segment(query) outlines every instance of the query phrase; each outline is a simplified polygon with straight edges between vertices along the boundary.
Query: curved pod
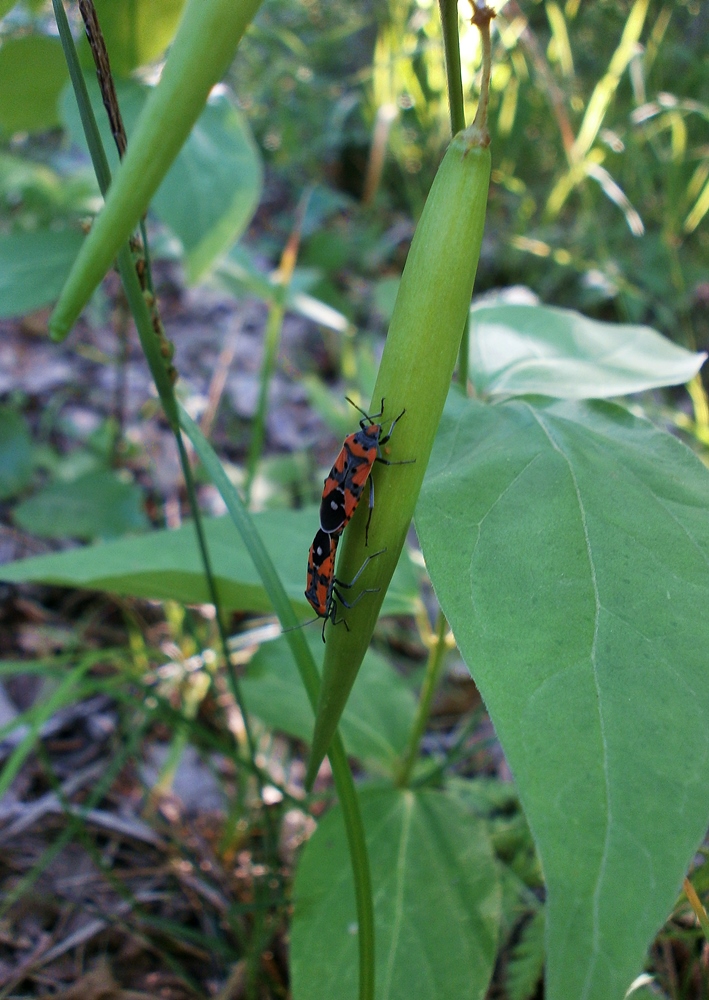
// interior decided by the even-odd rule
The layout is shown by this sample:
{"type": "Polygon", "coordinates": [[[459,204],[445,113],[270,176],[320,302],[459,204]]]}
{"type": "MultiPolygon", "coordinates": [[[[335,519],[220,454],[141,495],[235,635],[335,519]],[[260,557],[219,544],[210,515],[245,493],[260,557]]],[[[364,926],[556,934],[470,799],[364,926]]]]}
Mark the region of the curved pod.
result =
{"type": "Polygon", "coordinates": [[[350,579],[369,550],[387,550],[368,567],[361,586],[374,591],[347,613],[349,630],[328,628],[322,683],[306,783],[311,785],[328,747],[366,651],[386,591],[399,558],[408,531],[449,387],[468,313],[481,246],[490,176],[489,138],[486,130],[474,124],[454,137],[437,172],[408,255],[372,400],[385,399],[384,422],[406,409],[406,420],[400,423],[387,457],[393,461],[415,458],[415,463],[398,466],[395,476],[389,470],[373,469],[378,504],[369,531],[369,548],[365,548],[366,509],[360,506],[343,536],[338,574],[350,579]]]}
{"type": "Polygon", "coordinates": [[[49,330],[53,339],[60,340],[66,336],[94,291],[111,266],[120,248],[130,237],[204,107],[211,89],[225,73],[247,26],[258,8],[261,0],[189,0],[160,80],[141,113],[124,158],[109,189],[105,203],[81,249],[50,319],[49,330]]]}

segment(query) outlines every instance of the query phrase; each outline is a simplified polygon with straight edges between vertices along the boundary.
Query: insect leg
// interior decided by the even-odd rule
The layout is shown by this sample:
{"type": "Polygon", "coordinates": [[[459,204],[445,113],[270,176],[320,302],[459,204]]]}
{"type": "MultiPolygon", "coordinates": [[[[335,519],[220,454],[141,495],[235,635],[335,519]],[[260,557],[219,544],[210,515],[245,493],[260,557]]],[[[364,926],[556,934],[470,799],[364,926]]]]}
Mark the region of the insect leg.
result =
{"type": "Polygon", "coordinates": [[[374,507],[374,485],[372,476],[370,474],[369,481],[370,490],[369,497],[369,512],[365,529],[365,547],[368,546],[368,533],[374,507]]]}
{"type": "Polygon", "coordinates": [[[379,443],[384,444],[389,440],[392,434],[394,428],[396,424],[406,412],[405,407],[398,416],[393,420],[391,424],[388,432],[385,436],[381,437],[379,443]]]}

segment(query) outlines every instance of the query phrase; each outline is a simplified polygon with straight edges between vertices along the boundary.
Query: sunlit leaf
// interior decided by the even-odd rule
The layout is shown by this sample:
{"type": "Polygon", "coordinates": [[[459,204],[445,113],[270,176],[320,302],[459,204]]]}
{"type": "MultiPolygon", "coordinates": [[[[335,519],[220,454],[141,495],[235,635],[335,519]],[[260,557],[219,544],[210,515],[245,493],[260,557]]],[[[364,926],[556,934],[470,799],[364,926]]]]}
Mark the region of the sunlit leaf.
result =
{"type": "MultiPolygon", "coordinates": [[[[17,582],[32,581],[87,588],[152,599],[172,599],[186,603],[204,603],[210,601],[193,525],[187,524],[174,531],[154,531],[139,538],[128,538],[0,566],[0,579],[17,582]]],[[[219,594],[225,608],[258,611],[270,611],[270,605],[260,579],[230,519],[226,518],[205,519],[205,528],[219,594]]],[[[255,514],[254,518],[290,597],[304,609],[309,608],[304,595],[308,551],[317,525],[317,509],[296,511],[278,511],[255,514]]],[[[409,560],[404,556],[385,599],[384,614],[412,614],[418,606],[418,583],[409,560]]]]}
{"type": "Polygon", "coordinates": [[[471,350],[470,373],[479,394],[513,396],[533,393],[569,399],[602,398],[643,391],[650,388],[687,382],[697,373],[707,354],[688,352],[647,326],[614,324],[592,320],[575,311],[544,306],[511,305],[478,306],[471,311],[471,350]]]}
{"type": "Polygon", "coordinates": [[[431,580],[463,655],[486,702],[515,778],[540,854],[547,885],[547,1000],[620,1000],[641,967],[648,944],[672,908],[685,871],[709,824],[709,687],[706,682],[709,621],[702,611],[709,603],[709,470],[680,442],[615,405],[514,401],[493,406],[453,399],[441,427],[418,507],[417,526],[431,580]]]}
{"type": "Polygon", "coordinates": [[[60,124],[58,101],[68,76],[61,45],[58,39],[40,35],[29,35],[5,40],[0,47],[0,129],[8,134],[20,132],[39,132],[60,124]]]}

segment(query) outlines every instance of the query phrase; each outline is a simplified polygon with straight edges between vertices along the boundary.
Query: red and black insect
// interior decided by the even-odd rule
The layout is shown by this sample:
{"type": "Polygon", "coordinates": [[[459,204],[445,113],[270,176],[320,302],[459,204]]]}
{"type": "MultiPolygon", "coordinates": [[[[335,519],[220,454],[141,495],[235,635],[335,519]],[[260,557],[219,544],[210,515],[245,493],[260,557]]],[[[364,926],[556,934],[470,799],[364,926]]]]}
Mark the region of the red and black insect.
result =
{"type": "Polygon", "coordinates": [[[351,582],[345,583],[337,579],[334,574],[336,553],[339,537],[327,533],[319,528],[310,549],[308,560],[306,597],[318,617],[324,619],[322,637],[325,642],[325,626],[328,619],[335,625],[342,623],[349,629],[344,617],[337,618],[337,599],[346,608],[353,608],[364,594],[376,592],[379,588],[370,588],[362,590],[352,602],[348,603],[342,595],[339,588],[348,589],[354,586],[369,562],[384,550],[367,557],[351,582]]]}
{"type": "Polygon", "coordinates": [[[359,503],[365,486],[369,479],[369,514],[365,531],[365,544],[368,544],[368,532],[374,506],[374,485],[370,475],[375,461],[386,465],[408,464],[414,460],[393,463],[382,456],[381,449],[389,440],[396,424],[406,411],[402,411],[392,422],[387,433],[382,436],[383,425],[375,422],[384,412],[384,401],[382,397],[380,412],[369,416],[348,398],[348,402],[363,414],[359,431],[348,435],[324,483],[320,509],[320,524],[323,532],[336,537],[340,535],[351,518],[359,503]]]}

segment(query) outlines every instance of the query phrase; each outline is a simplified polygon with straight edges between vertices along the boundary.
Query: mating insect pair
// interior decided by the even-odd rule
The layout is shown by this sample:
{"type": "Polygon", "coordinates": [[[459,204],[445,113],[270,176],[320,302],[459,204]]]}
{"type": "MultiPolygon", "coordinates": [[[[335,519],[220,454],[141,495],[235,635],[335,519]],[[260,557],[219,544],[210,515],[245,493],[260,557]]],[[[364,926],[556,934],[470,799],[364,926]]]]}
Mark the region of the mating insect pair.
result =
{"type": "Polygon", "coordinates": [[[349,589],[354,585],[370,561],[385,550],[368,556],[351,582],[345,584],[334,576],[336,552],[340,537],[358,505],[368,479],[370,485],[369,514],[365,530],[365,544],[368,544],[368,532],[374,506],[374,486],[370,475],[375,462],[386,464],[408,464],[408,462],[391,462],[382,456],[381,449],[390,438],[397,421],[404,415],[404,410],[393,420],[386,435],[382,435],[383,426],[374,421],[383,414],[384,402],[382,398],[380,412],[371,416],[367,414],[348,399],[363,415],[358,432],[348,435],[325,481],[320,509],[320,527],[310,548],[308,563],[306,597],[318,616],[323,618],[323,642],[325,626],[328,619],[335,625],[342,623],[348,628],[344,617],[337,618],[337,600],[347,608],[353,607],[365,593],[375,592],[377,588],[364,589],[350,604],[345,600],[338,588],[349,589]]]}

